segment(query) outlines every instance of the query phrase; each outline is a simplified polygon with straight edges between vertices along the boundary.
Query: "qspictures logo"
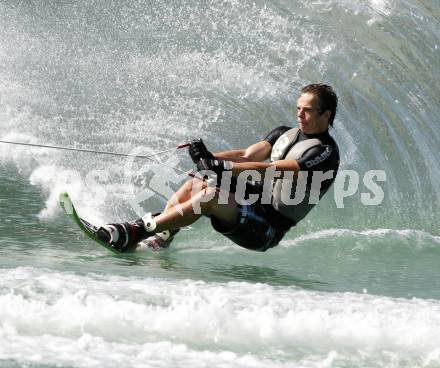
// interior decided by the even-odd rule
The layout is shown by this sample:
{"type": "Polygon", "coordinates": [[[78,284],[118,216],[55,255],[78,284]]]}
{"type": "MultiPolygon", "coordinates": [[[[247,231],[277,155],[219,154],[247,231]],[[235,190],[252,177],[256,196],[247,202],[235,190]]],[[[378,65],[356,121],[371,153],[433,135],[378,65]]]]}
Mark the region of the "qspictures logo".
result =
{"type": "MultiPolygon", "coordinates": [[[[275,185],[281,186],[279,201],[289,206],[294,206],[305,202],[312,205],[316,205],[330,186],[336,206],[341,209],[345,208],[345,201],[359,192],[362,205],[369,206],[380,205],[385,197],[384,184],[386,180],[386,173],[382,170],[370,170],[363,173],[359,173],[353,170],[341,170],[337,174],[332,170],[324,171],[279,172],[273,167],[267,169],[263,175],[255,170],[247,170],[240,173],[235,179],[234,186],[231,171],[225,171],[219,179],[213,171],[206,171],[195,173],[196,177],[192,179],[183,171],[179,168],[180,160],[177,156],[171,156],[166,160],[148,164],[144,166],[147,171],[151,171],[153,175],[145,188],[134,195],[130,202],[133,209],[138,215],[142,215],[141,203],[156,195],[160,196],[181,213],[182,209],[173,189],[183,185],[188,179],[194,182],[191,195],[195,196],[200,190],[206,190],[206,195],[199,201],[206,202],[216,199],[219,204],[226,204],[231,193],[233,194],[236,202],[240,204],[251,204],[259,201],[263,204],[273,204],[274,189],[275,185]],[[249,184],[259,183],[261,187],[261,193],[249,193],[249,184]],[[209,186],[215,190],[208,190],[209,186]]],[[[132,173],[133,159],[128,159],[124,167],[124,179],[128,185],[134,174],[139,175],[139,173],[132,173]]],[[[325,160],[331,153],[331,146],[309,164],[311,166],[317,165],[317,160],[325,160]]],[[[194,213],[201,214],[200,202],[193,204],[194,213]]]]}
{"type": "MultiPolygon", "coordinates": [[[[380,205],[385,197],[385,192],[382,186],[386,181],[386,173],[382,170],[369,170],[362,175],[353,170],[341,170],[335,175],[333,170],[325,171],[301,171],[295,174],[293,171],[281,173],[273,167],[266,170],[264,175],[254,170],[247,170],[240,173],[236,179],[236,185],[233,189],[236,202],[240,204],[252,204],[258,201],[263,204],[272,204],[275,196],[277,201],[289,206],[294,206],[306,203],[312,205],[317,204],[328,188],[332,189],[334,201],[338,209],[345,209],[345,200],[359,192],[361,203],[366,206],[380,205]],[[249,193],[249,183],[258,183],[262,193],[249,193]]],[[[218,199],[220,204],[227,204],[227,196],[221,194],[231,192],[232,172],[224,172],[221,179],[221,184],[215,188],[220,192],[218,199]]],[[[215,173],[208,171],[199,173],[205,176],[215,178],[215,173]]],[[[206,201],[212,200],[215,195],[207,196],[206,201]]]]}
{"type": "MultiPolygon", "coordinates": [[[[274,188],[277,184],[280,194],[278,200],[289,206],[294,206],[306,202],[312,205],[317,204],[329,186],[327,197],[332,194],[337,208],[341,209],[345,208],[345,201],[359,193],[360,202],[366,206],[380,205],[385,197],[386,172],[382,170],[371,170],[360,173],[354,170],[340,170],[337,174],[330,170],[325,172],[321,171],[279,172],[273,167],[268,168],[263,175],[259,172],[254,170],[245,170],[232,180],[232,173],[226,170],[219,180],[215,173],[210,171],[194,172],[195,178],[190,178],[186,172],[180,168],[180,158],[176,155],[172,155],[165,160],[149,161],[144,164],[141,169],[134,169],[134,163],[135,157],[128,158],[124,164],[123,183],[126,187],[139,188],[133,185],[137,178],[144,176],[151,178],[141,188],[130,196],[129,202],[133,210],[141,217],[145,211],[141,205],[153,197],[158,196],[182,214],[182,203],[178,202],[177,190],[189,180],[193,182],[191,196],[195,196],[199,192],[204,190],[206,194],[198,202],[193,204],[194,213],[201,214],[201,208],[200,203],[217,200],[219,204],[226,204],[231,194],[238,204],[251,204],[259,201],[263,204],[273,204],[274,188]],[[257,193],[249,192],[249,185],[259,183],[262,190],[257,193]]],[[[85,184],[93,193],[106,193],[105,183],[111,182],[111,173],[107,170],[94,170],[85,176],[85,184]]],[[[64,175],[67,182],[82,180],[79,171],[72,180],[73,173],[70,171],[64,175]]],[[[332,152],[324,151],[321,159],[332,152]]],[[[130,153],[134,155],[142,148],[138,148],[130,153]]]]}

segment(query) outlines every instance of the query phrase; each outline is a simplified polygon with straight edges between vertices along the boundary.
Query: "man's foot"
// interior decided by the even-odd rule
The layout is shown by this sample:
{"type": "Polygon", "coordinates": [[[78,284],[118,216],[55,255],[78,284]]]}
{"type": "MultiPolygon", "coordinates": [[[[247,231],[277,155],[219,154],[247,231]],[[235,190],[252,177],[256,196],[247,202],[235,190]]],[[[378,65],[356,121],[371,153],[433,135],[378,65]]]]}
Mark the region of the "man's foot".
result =
{"type": "Polygon", "coordinates": [[[154,235],[149,237],[140,243],[141,246],[145,246],[152,249],[153,250],[159,250],[163,249],[168,248],[174,237],[179,231],[179,229],[175,229],[177,230],[168,231],[168,230],[158,233],[154,234],[154,235]]]}
{"type": "Polygon", "coordinates": [[[154,230],[156,225],[151,214],[148,214],[140,219],[130,222],[104,225],[98,229],[96,235],[98,239],[110,245],[118,251],[123,252],[132,251],[136,249],[138,243],[150,236],[154,235],[154,230]]]}

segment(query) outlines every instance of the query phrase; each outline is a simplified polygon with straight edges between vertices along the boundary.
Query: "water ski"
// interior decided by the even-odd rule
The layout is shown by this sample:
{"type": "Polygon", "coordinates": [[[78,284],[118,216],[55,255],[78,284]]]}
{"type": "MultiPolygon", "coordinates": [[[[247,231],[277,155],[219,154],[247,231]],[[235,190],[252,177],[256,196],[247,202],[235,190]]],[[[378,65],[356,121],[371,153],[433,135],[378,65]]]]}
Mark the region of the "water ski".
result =
{"type": "MultiPolygon", "coordinates": [[[[61,207],[66,213],[90,239],[114,253],[120,254],[121,252],[113,247],[109,244],[99,239],[96,234],[99,228],[96,226],[81,218],[78,214],[67,192],[60,194],[59,201],[61,207]]],[[[162,233],[158,233],[140,242],[135,250],[141,250],[149,248],[153,250],[160,250],[168,247],[175,235],[180,230],[175,230],[171,232],[166,231],[162,233]]]]}
{"type": "Polygon", "coordinates": [[[97,231],[98,231],[98,227],[88,222],[80,217],[79,216],[67,192],[60,194],[59,201],[61,207],[65,212],[78,226],[86,236],[93,240],[100,245],[113,252],[113,253],[121,253],[107,243],[100,240],[96,235],[97,231]]]}

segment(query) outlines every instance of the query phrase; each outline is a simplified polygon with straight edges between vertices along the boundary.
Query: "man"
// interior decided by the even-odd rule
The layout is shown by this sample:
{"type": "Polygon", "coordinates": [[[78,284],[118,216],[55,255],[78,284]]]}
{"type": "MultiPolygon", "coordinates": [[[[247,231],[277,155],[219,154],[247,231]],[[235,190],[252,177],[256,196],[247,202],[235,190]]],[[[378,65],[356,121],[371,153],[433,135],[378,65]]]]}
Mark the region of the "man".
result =
{"type": "Polygon", "coordinates": [[[217,175],[217,186],[209,186],[207,181],[196,179],[186,182],[173,196],[162,213],[154,216],[147,214],[143,218],[129,223],[105,225],[99,229],[97,236],[121,251],[134,250],[139,242],[148,238],[151,248],[165,248],[179,228],[192,224],[202,216],[209,216],[214,229],[241,246],[253,250],[264,251],[277,245],[287,231],[305,216],[328,189],[333,182],[339,165],[339,154],[337,145],[327,131],[333,124],[336,113],[338,99],[332,87],[322,84],[311,84],[301,89],[297,102],[298,129],[281,126],[273,130],[262,140],[245,149],[214,153],[209,152],[201,140],[193,141],[189,149],[190,156],[202,174],[208,171],[217,175]],[[246,196],[258,194],[260,198],[254,203],[237,198],[238,191],[242,191],[243,181],[238,180],[241,173],[249,173],[249,169],[262,179],[259,183],[245,183],[246,196]],[[264,201],[264,192],[267,187],[261,184],[271,182],[271,190],[268,201],[264,201]],[[293,200],[301,184],[304,190],[302,202],[293,200]],[[222,183],[227,182],[232,176],[232,186],[225,189],[222,183]]]}

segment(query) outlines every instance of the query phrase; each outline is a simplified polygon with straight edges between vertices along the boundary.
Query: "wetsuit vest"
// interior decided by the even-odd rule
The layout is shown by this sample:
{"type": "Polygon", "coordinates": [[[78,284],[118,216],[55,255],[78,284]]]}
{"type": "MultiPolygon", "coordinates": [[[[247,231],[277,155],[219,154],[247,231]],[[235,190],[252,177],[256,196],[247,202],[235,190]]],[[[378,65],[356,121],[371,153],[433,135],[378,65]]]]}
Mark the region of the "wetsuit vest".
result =
{"type": "MultiPolygon", "coordinates": [[[[307,180],[297,180],[296,175],[291,178],[275,179],[272,195],[272,204],[274,208],[284,216],[296,223],[305,217],[309,211],[313,208],[315,204],[309,204],[310,189],[300,186],[299,181],[307,182],[307,180]],[[299,191],[305,191],[305,195],[302,201],[297,204],[287,204],[296,196],[297,182],[299,191]]],[[[297,142],[299,137],[300,131],[297,127],[287,131],[279,137],[273,146],[270,160],[271,162],[279,160],[299,160],[309,149],[323,144],[321,140],[314,138],[304,140],[297,142]]],[[[298,175],[304,174],[304,171],[298,175]]]]}

